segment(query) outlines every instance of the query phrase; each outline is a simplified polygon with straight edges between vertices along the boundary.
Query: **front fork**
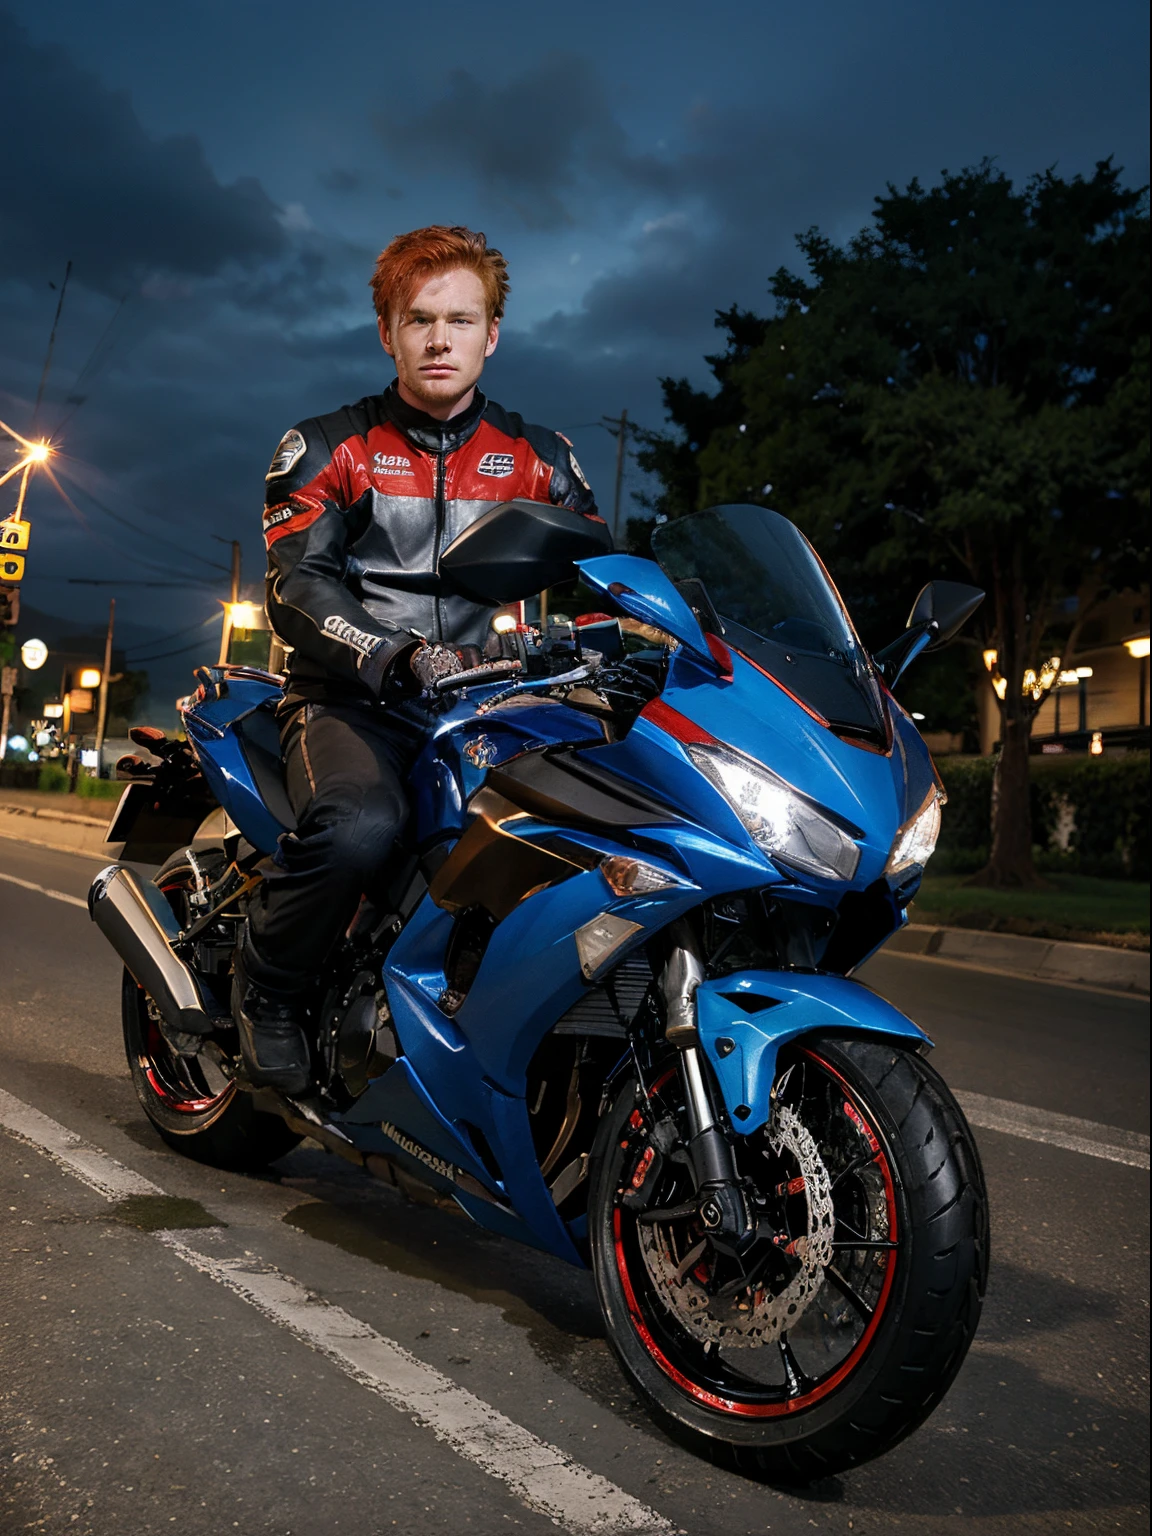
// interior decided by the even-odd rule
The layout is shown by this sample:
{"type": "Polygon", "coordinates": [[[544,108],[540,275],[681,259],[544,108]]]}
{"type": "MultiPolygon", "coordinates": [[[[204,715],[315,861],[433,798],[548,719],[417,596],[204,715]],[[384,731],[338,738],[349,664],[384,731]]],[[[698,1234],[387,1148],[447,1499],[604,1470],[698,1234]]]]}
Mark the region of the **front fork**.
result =
{"type": "Polygon", "coordinates": [[[756,1239],[756,1223],[736,1167],[732,1145],[719,1118],[706,1064],[700,1053],[695,994],[706,973],[688,932],[677,933],[685,941],[672,947],[658,982],[665,1006],[666,1038],[678,1051],[690,1133],[688,1148],[696,1184],[699,1215],[715,1247],[737,1256],[756,1239]]]}

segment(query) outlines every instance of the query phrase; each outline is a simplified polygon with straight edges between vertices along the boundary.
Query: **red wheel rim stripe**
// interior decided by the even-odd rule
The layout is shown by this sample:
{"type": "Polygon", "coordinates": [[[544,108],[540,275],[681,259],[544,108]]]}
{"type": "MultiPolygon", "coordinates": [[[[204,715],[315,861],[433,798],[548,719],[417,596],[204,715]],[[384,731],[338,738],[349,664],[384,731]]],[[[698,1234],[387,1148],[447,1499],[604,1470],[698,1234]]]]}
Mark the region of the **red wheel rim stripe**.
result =
{"type": "MultiPolygon", "coordinates": [[[[857,1366],[869,1346],[883,1316],[894,1279],[898,1250],[891,1250],[880,1295],[872,1316],[852,1351],[833,1374],[811,1391],[781,1403],[767,1404],[745,1404],[713,1393],[687,1378],[664,1354],[645,1323],[628,1271],[621,1231],[621,1214],[618,1207],[614,1212],[614,1245],[617,1268],[634,1328],[648,1352],[664,1374],[691,1397],[709,1407],[738,1416],[756,1418],[779,1417],[806,1409],[836,1389],[857,1366]]],[[[887,1157],[880,1146],[880,1163],[887,1197],[890,1239],[897,1240],[897,1217],[895,1192],[887,1157]]],[[[841,1084],[850,1100],[854,1102],[854,1092],[841,1074],[812,1050],[804,1052],[841,1084]]],[[[861,1113],[860,1117],[867,1136],[880,1142],[861,1113]]]]}
{"type": "MultiPolygon", "coordinates": [[[[176,1096],[157,1074],[151,1055],[140,1055],[138,1059],[141,1070],[153,1091],[166,1107],[178,1113],[187,1114],[198,1114],[203,1113],[222,1103],[235,1089],[235,1084],[229,1083],[217,1095],[196,1099],[183,1099],[176,1096]]],[[[153,1049],[155,1037],[159,1032],[150,1017],[146,1017],[146,1031],[149,1050],[153,1049]]],[[[160,887],[164,894],[182,889],[178,883],[160,887]]]]}

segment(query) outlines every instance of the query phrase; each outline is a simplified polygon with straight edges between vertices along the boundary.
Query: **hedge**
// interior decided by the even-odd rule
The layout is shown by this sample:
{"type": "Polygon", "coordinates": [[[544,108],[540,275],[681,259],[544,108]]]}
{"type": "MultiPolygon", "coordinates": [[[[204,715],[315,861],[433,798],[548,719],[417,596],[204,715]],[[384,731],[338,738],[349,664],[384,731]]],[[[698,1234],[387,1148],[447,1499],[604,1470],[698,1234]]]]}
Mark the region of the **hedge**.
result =
{"type": "MultiPolygon", "coordinates": [[[[97,779],[82,771],[77,777],[75,793],[82,799],[114,800],[119,798],[125,785],[119,781],[97,779]]],[[[38,787],[42,792],[67,793],[69,786],[69,775],[67,769],[56,761],[40,766],[38,787]]]]}
{"type": "MultiPolygon", "coordinates": [[[[1132,751],[1121,756],[1033,758],[1031,784],[1032,838],[1039,867],[1112,878],[1149,879],[1149,753],[1132,751]]],[[[934,873],[975,871],[988,860],[994,759],[942,759],[936,762],[948,794],[937,854],[931,867],[934,873]]]]}

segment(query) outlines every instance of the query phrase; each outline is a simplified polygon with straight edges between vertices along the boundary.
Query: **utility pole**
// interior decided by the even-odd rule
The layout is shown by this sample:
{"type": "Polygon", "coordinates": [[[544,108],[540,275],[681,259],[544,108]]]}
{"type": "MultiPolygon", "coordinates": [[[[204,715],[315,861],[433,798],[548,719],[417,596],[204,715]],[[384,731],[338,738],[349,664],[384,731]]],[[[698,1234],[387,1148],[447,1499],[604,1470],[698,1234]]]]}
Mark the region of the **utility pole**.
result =
{"type": "Polygon", "coordinates": [[[2,711],[0,711],[0,763],[6,754],[9,732],[12,697],[16,687],[17,667],[4,665],[0,669],[0,697],[2,697],[2,711]]]}
{"type": "Polygon", "coordinates": [[[34,428],[38,417],[50,371],[57,334],[73,262],[68,260],[64,277],[61,287],[37,394],[31,422],[34,428]]]}
{"type": "Polygon", "coordinates": [[[617,440],[617,446],[613,514],[611,529],[614,543],[619,542],[621,502],[628,424],[628,413],[625,407],[618,418],[604,416],[603,421],[604,425],[617,440]]]}
{"type": "Polygon", "coordinates": [[[231,549],[231,582],[229,603],[224,605],[218,666],[227,664],[232,628],[233,607],[241,601],[241,543],[237,540],[228,540],[219,535],[211,535],[219,542],[229,544],[231,549]]]}
{"type": "Polygon", "coordinates": [[[110,601],[110,606],[100,683],[96,740],[97,777],[101,776],[102,756],[106,726],[115,616],[116,601],[114,597],[110,601]]]}

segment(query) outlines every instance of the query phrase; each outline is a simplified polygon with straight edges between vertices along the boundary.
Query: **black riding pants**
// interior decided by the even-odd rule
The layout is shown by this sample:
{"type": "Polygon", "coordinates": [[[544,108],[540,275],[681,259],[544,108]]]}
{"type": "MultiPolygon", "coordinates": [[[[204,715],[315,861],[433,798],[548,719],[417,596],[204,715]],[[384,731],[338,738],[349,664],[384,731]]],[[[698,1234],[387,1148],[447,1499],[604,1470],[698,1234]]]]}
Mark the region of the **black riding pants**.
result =
{"type": "Polygon", "coordinates": [[[252,980],[274,992],[294,994],[311,985],[338,936],[348,927],[362,894],[371,894],[386,873],[409,815],[404,780],[425,735],[426,725],[416,708],[384,712],[339,705],[312,703],[297,708],[282,722],[281,737],[289,799],[297,819],[297,830],[282,837],[264,883],[256,889],[250,907],[246,968],[252,980]]]}

